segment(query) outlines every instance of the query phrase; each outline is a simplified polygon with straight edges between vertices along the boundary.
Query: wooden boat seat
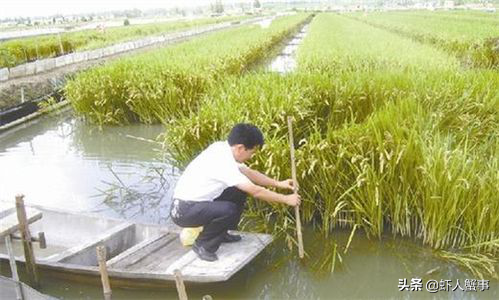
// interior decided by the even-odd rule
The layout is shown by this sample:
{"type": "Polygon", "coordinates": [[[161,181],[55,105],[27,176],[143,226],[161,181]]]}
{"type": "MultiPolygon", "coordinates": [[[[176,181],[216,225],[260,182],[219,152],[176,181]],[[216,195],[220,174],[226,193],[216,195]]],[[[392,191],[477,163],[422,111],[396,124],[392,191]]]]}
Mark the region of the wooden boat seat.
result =
{"type": "Polygon", "coordinates": [[[62,252],[46,258],[46,260],[53,262],[71,263],[75,264],[96,266],[98,264],[96,252],[96,246],[104,244],[107,248],[108,256],[111,257],[119,253],[124,249],[128,248],[128,244],[133,240],[135,224],[128,222],[123,222],[109,229],[98,236],[94,237],[93,239],[82,244],[68,249],[62,252]]]}
{"type": "MultiPolygon", "coordinates": [[[[17,216],[17,212],[12,209],[6,209],[7,212],[11,211],[11,213],[6,215],[0,219],[0,238],[4,237],[4,236],[12,234],[19,230],[19,222],[17,216]]],[[[32,208],[26,208],[26,214],[28,223],[30,224],[41,219],[43,213],[36,209],[32,208]]]]}
{"type": "MultiPolygon", "coordinates": [[[[176,241],[178,241],[178,233],[163,233],[146,240],[145,240],[123,252],[115,257],[107,261],[107,264],[110,269],[118,269],[130,271],[147,270],[152,269],[151,265],[153,266],[165,261],[169,257],[173,255],[175,249],[176,241]]],[[[182,253],[186,253],[190,248],[185,248],[182,253]]]]}

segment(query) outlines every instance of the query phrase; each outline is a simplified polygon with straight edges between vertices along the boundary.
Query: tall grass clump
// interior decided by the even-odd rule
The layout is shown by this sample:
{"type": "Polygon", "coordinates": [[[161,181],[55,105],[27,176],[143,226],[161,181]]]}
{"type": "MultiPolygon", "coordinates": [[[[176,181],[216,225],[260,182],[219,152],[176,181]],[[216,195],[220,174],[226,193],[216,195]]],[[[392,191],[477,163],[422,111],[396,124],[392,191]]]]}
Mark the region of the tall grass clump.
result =
{"type": "MultiPolygon", "coordinates": [[[[304,95],[312,93],[313,87],[307,87],[305,79],[298,76],[282,77],[277,74],[261,74],[255,73],[246,75],[241,78],[232,76],[204,96],[202,103],[197,111],[177,119],[167,125],[165,132],[165,147],[174,160],[172,163],[180,167],[184,166],[198,153],[215,140],[225,139],[233,124],[244,121],[251,122],[260,127],[266,134],[267,141],[273,138],[280,140],[287,135],[286,116],[293,116],[295,120],[296,132],[296,137],[306,137],[308,128],[310,128],[314,112],[311,101],[304,95]]],[[[276,168],[281,165],[269,162],[268,167],[276,168]]]]}
{"type": "Polygon", "coordinates": [[[167,123],[175,116],[184,115],[196,110],[197,103],[206,92],[219,81],[228,76],[240,74],[257,61],[265,57],[269,49],[277,44],[294,31],[307,19],[307,15],[295,15],[276,19],[269,28],[264,29],[256,25],[250,25],[204,36],[185,43],[149,53],[125,59],[82,73],[66,85],[66,95],[73,105],[77,113],[98,124],[118,124],[138,121],[146,123],[160,122],[167,123]]]}
{"type": "MultiPolygon", "coordinates": [[[[327,235],[338,226],[361,230],[373,238],[380,238],[387,233],[413,238],[437,250],[448,252],[443,255],[449,260],[460,258],[462,264],[474,266],[478,272],[480,264],[490,275],[490,258],[499,255],[499,244],[498,147],[498,75],[493,70],[463,69],[455,58],[446,53],[373,27],[337,16],[322,14],[312,21],[308,35],[299,50],[299,68],[296,73],[283,76],[261,72],[232,77],[205,93],[196,112],[174,118],[167,126],[162,141],[176,165],[182,168],[205,147],[214,141],[223,139],[236,122],[251,122],[262,129],[267,139],[264,147],[250,165],[274,177],[285,178],[290,176],[289,151],[285,118],[288,114],[294,118],[298,178],[303,199],[301,210],[303,221],[312,223],[327,235]]],[[[261,230],[285,233],[293,231],[293,217],[287,207],[259,202],[250,202],[246,218],[258,218],[261,230]]]]}
{"type": "Polygon", "coordinates": [[[365,36],[352,34],[353,23],[350,28],[342,30],[348,23],[337,22],[339,17],[321,15],[311,25],[311,31],[299,53],[302,72],[319,73],[330,80],[329,91],[322,92],[332,111],[327,126],[312,134],[300,150],[308,158],[314,158],[314,166],[301,182],[312,183],[306,190],[314,194],[308,197],[316,200],[322,228],[330,229],[347,219],[349,224],[360,224],[368,233],[378,236],[389,227],[392,233],[419,238],[426,244],[436,248],[463,248],[467,245],[489,246],[487,252],[498,252],[496,245],[486,243],[497,239],[499,199],[493,194],[497,189],[497,135],[499,127],[497,115],[499,80],[497,73],[490,70],[463,70],[456,67],[455,59],[441,55],[442,63],[434,69],[432,61],[416,55],[432,50],[426,47],[403,51],[395,58],[399,64],[383,64],[393,56],[390,45],[403,50],[400,44],[409,42],[403,39],[391,41],[384,33],[364,28],[365,36]],[[355,118],[342,119],[342,107],[350,109],[355,118]],[[485,227],[477,226],[477,215],[484,217],[485,227]],[[324,30],[334,24],[336,29],[334,33],[324,30]],[[419,60],[418,66],[412,66],[415,57],[419,60]],[[365,93],[340,93],[355,90],[365,93]],[[324,60],[332,61],[325,69],[324,60]],[[471,236],[473,230],[481,234],[471,236]],[[362,47],[366,42],[371,47],[362,47]]]}

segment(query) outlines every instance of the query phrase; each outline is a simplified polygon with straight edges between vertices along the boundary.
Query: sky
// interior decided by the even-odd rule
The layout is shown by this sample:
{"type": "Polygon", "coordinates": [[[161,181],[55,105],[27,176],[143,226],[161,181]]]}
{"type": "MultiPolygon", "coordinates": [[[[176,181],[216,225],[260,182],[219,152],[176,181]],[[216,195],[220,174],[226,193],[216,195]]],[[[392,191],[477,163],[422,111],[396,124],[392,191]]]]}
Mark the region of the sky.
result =
{"type": "MultiPolygon", "coordinates": [[[[13,17],[23,17],[46,16],[57,14],[72,14],[96,12],[100,12],[112,10],[121,10],[137,8],[141,10],[145,10],[155,8],[167,8],[204,5],[216,2],[213,0],[123,0],[116,1],[96,0],[14,0],[0,0],[0,18],[13,17]]],[[[234,0],[224,0],[225,3],[242,2],[234,0]]]]}

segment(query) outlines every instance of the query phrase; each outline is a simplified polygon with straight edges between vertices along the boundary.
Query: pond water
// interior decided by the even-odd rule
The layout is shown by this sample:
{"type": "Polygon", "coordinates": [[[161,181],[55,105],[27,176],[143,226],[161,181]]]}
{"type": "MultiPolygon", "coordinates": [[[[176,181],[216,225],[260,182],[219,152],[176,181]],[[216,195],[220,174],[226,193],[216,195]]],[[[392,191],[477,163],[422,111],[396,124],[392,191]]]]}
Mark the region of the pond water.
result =
{"type": "MultiPolygon", "coordinates": [[[[167,212],[171,199],[171,194],[178,172],[164,163],[158,151],[159,146],[152,140],[163,131],[162,126],[135,125],[118,127],[104,127],[102,131],[73,117],[71,111],[63,114],[44,117],[13,131],[0,134],[0,201],[14,201],[15,193],[23,193],[27,203],[75,211],[90,212],[105,216],[126,218],[130,221],[167,224],[167,212]]],[[[453,291],[459,278],[461,288],[466,290],[465,279],[477,279],[455,265],[438,259],[431,250],[409,240],[386,236],[381,239],[369,239],[358,230],[346,252],[350,230],[335,230],[329,238],[324,238],[309,227],[304,230],[304,242],[308,257],[303,261],[297,260],[296,251],[290,252],[286,244],[279,241],[272,245],[227,282],[186,287],[189,298],[200,298],[207,294],[217,299],[499,299],[499,281],[491,279],[486,290],[474,292],[462,290],[458,287],[453,291]],[[399,290],[399,283],[405,278],[410,286],[412,278],[420,278],[423,286],[421,291],[399,290]],[[436,293],[427,292],[424,285],[430,280],[443,281],[448,280],[449,287],[436,293]],[[342,258],[336,257],[332,273],[332,255],[335,248],[342,258]]],[[[83,283],[55,278],[52,274],[43,273],[41,292],[63,299],[102,299],[102,291],[98,283],[83,283]]],[[[176,290],[170,286],[163,289],[113,289],[113,299],[177,299],[176,290]]],[[[9,275],[8,265],[1,264],[0,274],[9,275]]]]}
{"type": "Polygon", "coordinates": [[[98,127],[91,126],[73,117],[72,113],[65,113],[61,115],[44,117],[18,129],[0,135],[0,201],[13,201],[16,194],[20,193],[25,194],[25,203],[42,205],[49,207],[89,212],[102,212],[110,217],[135,218],[139,221],[147,221],[162,223],[167,211],[168,201],[171,197],[169,189],[174,180],[172,168],[162,162],[158,151],[159,145],[153,141],[162,131],[162,126],[135,126],[107,127],[100,131],[98,127]],[[152,177],[164,179],[163,182],[147,180],[152,177]],[[139,194],[143,199],[136,200],[139,194]],[[122,202],[117,199],[126,200],[130,202],[122,202]]]}

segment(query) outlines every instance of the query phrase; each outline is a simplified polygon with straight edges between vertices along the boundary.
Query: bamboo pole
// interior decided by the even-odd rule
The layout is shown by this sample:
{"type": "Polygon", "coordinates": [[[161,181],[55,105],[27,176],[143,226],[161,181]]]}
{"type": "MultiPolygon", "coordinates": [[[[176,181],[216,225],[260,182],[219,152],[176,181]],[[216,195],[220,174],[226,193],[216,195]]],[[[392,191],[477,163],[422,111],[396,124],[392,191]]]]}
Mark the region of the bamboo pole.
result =
{"type": "Polygon", "coordinates": [[[29,231],[27,217],[25,208],[24,203],[24,195],[16,195],[16,207],[17,215],[19,223],[19,228],[21,235],[24,251],[26,267],[30,281],[31,286],[35,288],[39,288],[39,278],[38,276],[35,258],[33,250],[32,241],[31,235],[29,231]]]}
{"type": "Polygon", "coordinates": [[[23,297],[21,283],[19,282],[19,278],[16,264],[10,235],[6,235],[5,240],[7,251],[9,257],[9,261],[12,277],[15,282],[16,280],[16,296],[17,300],[23,300],[23,297]]]}
{"type": "MultiPolygon", "coordinates": [[[[287,119],[288,124],[289,136],[290,150],[291,162],[291,166],[293,185],[293,191],[296,195],[298,192],[298,185],[296,171],[295,154],[292,124],[292,119],[289,115],[287,119]]],[[[298,244],[299,257],[304,259],[304,251],[302,235],[300,215],[299,206],[298,204],[295,208],[295,213],[296,225],[298,244]]]]}
{"type": "Polygon", "coordinates": [[[101,277],[101,282],[102,282],[104,298],[107,300],[111,300],[112,291],[110,285],[106,262],[106,250],[105,246],[97,246],[96,249],[98,262],[99,266],[99,270],[101,277]]]}
{"type": "Polygon", "coordinates": [[[177,269],[174,271],[176,286],[179,297],[179,300],[188,300],[188,299],[185,287],[182,276],[180,270],[177,269]]]}

